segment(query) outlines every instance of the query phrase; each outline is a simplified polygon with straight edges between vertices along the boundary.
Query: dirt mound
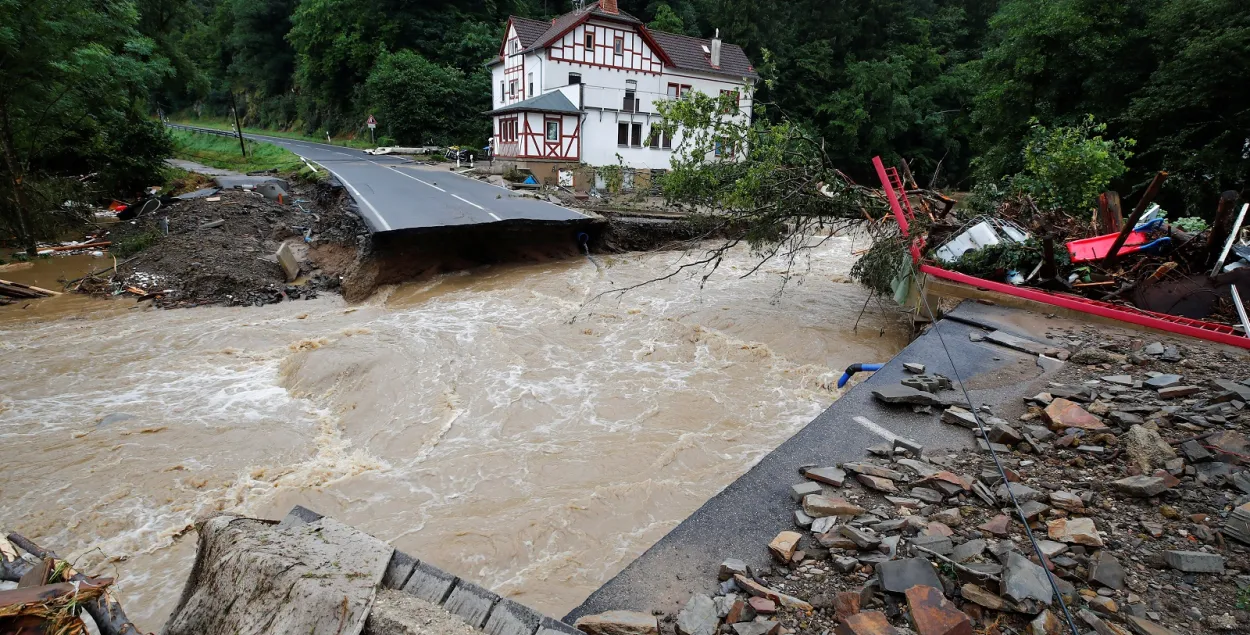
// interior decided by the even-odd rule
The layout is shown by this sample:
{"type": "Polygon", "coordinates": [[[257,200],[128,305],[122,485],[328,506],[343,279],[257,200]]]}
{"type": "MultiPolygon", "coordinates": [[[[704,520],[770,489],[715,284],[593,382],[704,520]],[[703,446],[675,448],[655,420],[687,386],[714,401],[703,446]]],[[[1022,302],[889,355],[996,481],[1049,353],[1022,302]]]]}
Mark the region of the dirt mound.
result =
{"type": "Polygon", "coordinates": [[[227,189],[215,197],[173,202],[136,220],[120,223],[109,235],[121,265],[110,284],[113,289],[132,289],[159,295],[158,304],[165,306],[191,306],[208,304],[261,305],[288,299],[315,297],[319,290],[337,288],[342,277],[353,264],[366,229],[341,187],[322,185],[295,185],[289,204],[280,204],[255,193],[227,189]],[[301,277],[289,285],[274,253],[286,241],[300,264],[301,277]],[[163,234],[162,219],[168,219],[168,237],[163,234]]]}

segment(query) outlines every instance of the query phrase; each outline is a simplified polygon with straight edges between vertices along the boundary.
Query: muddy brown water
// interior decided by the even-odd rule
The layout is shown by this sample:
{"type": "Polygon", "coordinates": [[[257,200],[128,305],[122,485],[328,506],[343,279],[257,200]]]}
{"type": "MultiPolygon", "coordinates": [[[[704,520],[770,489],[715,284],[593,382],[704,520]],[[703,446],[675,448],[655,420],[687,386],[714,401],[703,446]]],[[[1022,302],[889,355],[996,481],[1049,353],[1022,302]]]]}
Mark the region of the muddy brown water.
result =
{"type": "Polygon", "coordinates": [[[0,308],[0,524],[77,559],[79,569],[116,576],[123,605],[144,630],[157,630],[175,603],[195,553],[194,519],[220,510],[276,519],[298,503],[350,523],[409,552],[553,615],[563,614],[837,398],[834,382],[848,363],[884,361],[905,345],[907,329],[895,314],[870,305],[857,331],[851,330],[866,293],[847,279],[852,240],[840,237],[817,249],[783,290],[780,264],[739,280],[755,260],[737,251],[701,289],[698,278],[680,276],[586,305],[588,297],[666,274],[682,255],[662,252],[489,268],[386,289],[357,307],[333,297],[252,308],[209,308],[161,311],[133,303],[68,296],[0,308]]]}

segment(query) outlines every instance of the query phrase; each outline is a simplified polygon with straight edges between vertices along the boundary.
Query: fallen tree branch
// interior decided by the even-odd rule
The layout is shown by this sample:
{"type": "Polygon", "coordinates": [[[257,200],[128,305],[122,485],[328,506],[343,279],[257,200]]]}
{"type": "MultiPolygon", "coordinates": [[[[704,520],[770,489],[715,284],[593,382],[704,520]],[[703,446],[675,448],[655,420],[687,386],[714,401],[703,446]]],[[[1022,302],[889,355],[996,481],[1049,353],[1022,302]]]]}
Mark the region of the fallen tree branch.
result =
{"type": "MultiPolygon", "coordinates": [[[[83,606],[95,622],[102,635],[143,635],[141,631],[130,622],[121,607],[107,592],[89,601],[83,606]]],[[[41,559],[48,558],[62,560],[52,551],[44,549],[19,534],[12,533],[8,535],[8,540],[23,550],[41,559]]],[[[75,571],[69,581],[91,581],[91,579],[75,571]]]]}

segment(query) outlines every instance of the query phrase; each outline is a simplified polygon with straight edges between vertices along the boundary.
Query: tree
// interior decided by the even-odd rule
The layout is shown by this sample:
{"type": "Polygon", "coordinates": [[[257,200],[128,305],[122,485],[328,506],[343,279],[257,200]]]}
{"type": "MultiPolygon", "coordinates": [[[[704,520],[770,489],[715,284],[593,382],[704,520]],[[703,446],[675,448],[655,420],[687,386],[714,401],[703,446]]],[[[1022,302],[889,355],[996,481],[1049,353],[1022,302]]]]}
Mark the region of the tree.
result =
{"type": "Polygon", "coordinates": [[[681,34],[685,32],[685,26],[682,20],[667,3],[660,3],[655,7],[653,20],[648,24],[648,28],[659,31],[681,34]]]}
{"type": "Polygon", "coordinates": [[[489,81],[482,73],[470,76],[457,69],[438,65],[411,51],[405,50],[394,53],[385,53],[379,57],[366,83],[367,94],[389,136],[406,143],[442,145],[460,141],[477,142],[486,135],[486,120],[480,113],[489,107],[489,81]]]}
{"type": "Polygon", "coordinates": [[[1033,119],[1029,136],[1022,152],[1024,169],[1012,179],[1012,186],[1030,196],[1042,211],[1060,211],[1069,216],[1080,218],[1093,210],[1096,197],[1114,180],[1126,173],[1125,161],[1133,154],[1127,149],[1136,143],[1131,139],[1106,139],[1102,136],[1108,126],[1094,122],[1092,115],[1076,126],[1046,128],[1033,119]]]}
{"type": "Polygon", "coordinates": [[[101,3],[90,0],[0,0],[0,95],[0,182],[5,191],[0,201],[0,220],[32,254],[38,237],[49,230],[69,191],[82,196],[80,180],[63,178],[70,175],[99,172],[93,186],[98,191],[113,191],[155,178],[170,143],[157,123],[146,119],[143,106],[147,91],[171,71],[169,64],[156,54],[155,44],[137,32],[139,16],[133,4],[118,1],[101,3]]]}

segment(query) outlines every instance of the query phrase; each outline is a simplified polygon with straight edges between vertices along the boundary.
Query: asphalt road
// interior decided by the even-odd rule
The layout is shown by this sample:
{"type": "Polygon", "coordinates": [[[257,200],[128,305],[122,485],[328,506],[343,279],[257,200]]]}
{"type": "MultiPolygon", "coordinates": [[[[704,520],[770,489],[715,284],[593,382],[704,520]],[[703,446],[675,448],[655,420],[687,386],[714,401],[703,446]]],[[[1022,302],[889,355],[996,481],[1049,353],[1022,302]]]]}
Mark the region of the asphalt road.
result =
{"type": "Polygon", "coordinates": [[[398,156],[373,156],[356,149],[291,139],[244,133],[246,137],[278,145],[328,170],[350,191],[373,233],[381,232],[496,223],[513,221],[557,223],[588,220],[587,216],[552,203],[519,196],[514,192],[482,181],[442,170],[423,169],[398,156]]]}

